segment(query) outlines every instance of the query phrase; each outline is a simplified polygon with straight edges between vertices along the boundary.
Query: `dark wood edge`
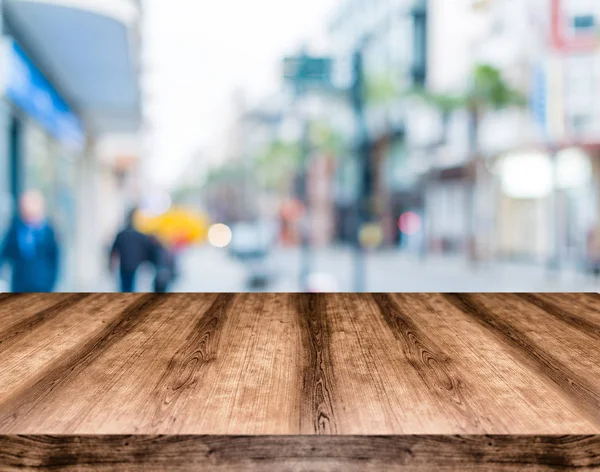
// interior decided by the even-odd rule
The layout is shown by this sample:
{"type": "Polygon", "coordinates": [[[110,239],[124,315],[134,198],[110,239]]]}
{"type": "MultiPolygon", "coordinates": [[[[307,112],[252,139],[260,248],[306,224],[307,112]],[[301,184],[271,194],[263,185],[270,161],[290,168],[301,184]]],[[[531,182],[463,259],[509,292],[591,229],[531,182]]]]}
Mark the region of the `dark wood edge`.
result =
{"type": "Polygon", "coordinates": [[[383,436],[188,436],[113,435],[69,436],[15,435],[11,436],[0,436],[0,470],[118,470],[123,471],[146,470],[392,470],[561,470],[600,470],[600,435],[592,436],[451,436],[429,435],[383,436]]]}

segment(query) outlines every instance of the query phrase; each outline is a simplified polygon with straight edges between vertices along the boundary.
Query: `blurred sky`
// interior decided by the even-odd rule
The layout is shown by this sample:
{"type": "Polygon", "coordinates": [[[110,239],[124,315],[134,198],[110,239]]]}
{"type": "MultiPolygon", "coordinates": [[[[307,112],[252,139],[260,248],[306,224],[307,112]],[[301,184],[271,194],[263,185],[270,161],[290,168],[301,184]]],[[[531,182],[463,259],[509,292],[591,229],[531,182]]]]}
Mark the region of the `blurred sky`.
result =
{"type": "Polygon", "coordinates": [[[233,96],[236,90],[244,90],[251,102],[274,90],[279,79],[281,58],[287,51],[292,51],[306,39],[322,34],[332,8],[340,0],[220,0],[211,2],[188,0],[144,0],[143,42],[144,92],[149,131],[146,149],[149,159],[149,172],[157,184],[169,185],[179,176],[188,160],[200,148],[205,159],[210,159],[223,136],[228,116],[232,112],[233,96]]]}

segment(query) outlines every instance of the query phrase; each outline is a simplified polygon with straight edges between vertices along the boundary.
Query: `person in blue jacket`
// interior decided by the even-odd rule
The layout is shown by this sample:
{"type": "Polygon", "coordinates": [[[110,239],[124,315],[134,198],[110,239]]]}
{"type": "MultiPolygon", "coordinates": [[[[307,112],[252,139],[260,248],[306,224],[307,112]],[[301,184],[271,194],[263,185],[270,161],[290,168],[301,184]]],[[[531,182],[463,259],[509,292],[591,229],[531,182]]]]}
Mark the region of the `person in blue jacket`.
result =
{"type": "Polygon", "coordinates": [[[19,213],[14,219],[0,247],[0,267],[7,262],[12,268],[11,291],[16,293],[45,292],[51,292],[55,289],[58,273],[59,249],[53,228],[45,214],[45,204],[43,196],[37,191],[28,191],[23,194],[19,201],[19,213]]]}

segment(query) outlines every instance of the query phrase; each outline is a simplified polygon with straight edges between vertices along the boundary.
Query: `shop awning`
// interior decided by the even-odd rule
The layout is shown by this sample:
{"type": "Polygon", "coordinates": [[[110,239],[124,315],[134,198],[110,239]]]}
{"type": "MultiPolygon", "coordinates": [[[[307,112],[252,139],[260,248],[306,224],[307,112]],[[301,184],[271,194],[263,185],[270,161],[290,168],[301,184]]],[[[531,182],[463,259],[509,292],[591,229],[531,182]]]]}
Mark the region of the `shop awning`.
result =
{"type": "Polygon", "coordinates": [[[136,25],[138,10],[134,0],[5,0],[5,21],[10,33],[25,50],[39,68],[83,119],[87,128],[95,135],[112,132],[136,131],[141,121],[136,25]]]}
{"type": "Polygon", "coordinates": [[[429,176],[431,179],[443,181],[466,180],[473,180],[475,175],[474,165],[470,162],[467,162],[463,164],[450,167],[434,168],[429,171],[429,176]]]}

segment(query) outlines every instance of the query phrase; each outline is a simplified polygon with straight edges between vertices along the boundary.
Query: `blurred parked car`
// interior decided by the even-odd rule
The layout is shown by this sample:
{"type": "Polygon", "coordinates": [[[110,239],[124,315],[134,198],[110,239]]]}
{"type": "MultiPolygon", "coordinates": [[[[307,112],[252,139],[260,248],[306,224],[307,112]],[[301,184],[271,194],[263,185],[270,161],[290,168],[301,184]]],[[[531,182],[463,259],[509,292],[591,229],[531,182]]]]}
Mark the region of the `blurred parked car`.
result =
{"type": "Polygon", "coordinates": [[[274,272],[268,262],[268,258],[277,239],[277,225],[267,221],[249,222],[239,223],[232,226],[232,240],[229,246],[229,251],[231,256],[245,264],[247,269],[247,284],[250,289],[264,289],[270,282],[274,276],[274,272]]]}

